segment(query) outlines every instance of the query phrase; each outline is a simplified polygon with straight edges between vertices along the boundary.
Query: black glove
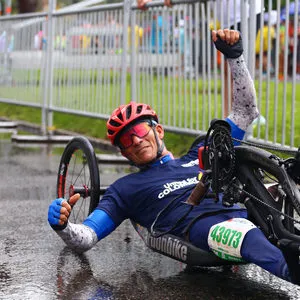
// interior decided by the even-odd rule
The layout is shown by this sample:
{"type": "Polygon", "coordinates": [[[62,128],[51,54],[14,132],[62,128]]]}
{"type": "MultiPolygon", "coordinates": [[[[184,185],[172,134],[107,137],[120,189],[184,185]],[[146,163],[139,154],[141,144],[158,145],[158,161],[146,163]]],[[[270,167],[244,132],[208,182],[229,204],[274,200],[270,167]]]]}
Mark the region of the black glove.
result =
{"type": "Polygon", "coordinates": [[[232,45],[228,44],[224,41],[217,35],[217,41],[215,42],[214,43],[217,49],[224,54],[226,58],[237,58],[241,56],[243,52],[243,48],[241,34],[239,40],[234,44],[232,45]]]}

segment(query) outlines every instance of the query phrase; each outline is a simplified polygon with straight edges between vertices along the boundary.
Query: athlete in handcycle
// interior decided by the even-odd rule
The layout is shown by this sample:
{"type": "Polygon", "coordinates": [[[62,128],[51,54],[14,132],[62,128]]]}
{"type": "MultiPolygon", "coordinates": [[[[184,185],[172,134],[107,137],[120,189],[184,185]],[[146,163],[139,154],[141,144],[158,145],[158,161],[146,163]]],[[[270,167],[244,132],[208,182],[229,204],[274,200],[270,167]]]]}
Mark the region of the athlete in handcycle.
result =
{"type": "Polygon", "coordinates": [[[254,85],[244,61],[242,43],[239,31],[225,30],[212,31],[212,38],[216,46],[226,57],[231,69],[233,80],[233,99],[232,112],[225,121],[220,120],[213,123],[204,140],[197,141],[187,154],[177,159],[167,150],[163,141],[164,131],[154,110],[147,104],[131,102],[114,110],[107,123],[107,134],[112,143],[120,148],[122,155],[141,170],[118,179],[108,187],[97,205],[94,200],[99,194],[99,176],[97,168],[90,162],[96,160],[90,145],[85,139],[76,138],[67,146],[60,163],[58,178],[58,198],[50,204],[48,212],[49,224],[68,246],[79,252],[87,251],[116,228],[126,219],[130,219],[149,247],[157,251],[192,265],[215,265],[244,262],[253,263],[281,278],[296,284],[300,284],[299,249],[300,241],[297,228],[299,222],[294,214],[299,213],[300,201],[299,191],[295,182],[299,182],[299,168],[296,158],[284,161],[269,153],[261,150],[251,150],[244,146],[233,147],[232,139],[237,146],[242,139],[247,128],[258,115],[254,85]],[[84,155],[83,165],[88,165],[91,175],[88,182],[80,186],[75,182],[68,182],[71,170],[69,163],[72,156],[79,149],[83,149],[84,155]],[[70,214],[74,215],[80,196],[84,199],[91,197],[90,215],[80,224],[68,221],[70,214]],[[269,179],[269,185],[264,182],[265,178],[269,179]],[[236,203],[243,203],[245,208],[236,203]]]}

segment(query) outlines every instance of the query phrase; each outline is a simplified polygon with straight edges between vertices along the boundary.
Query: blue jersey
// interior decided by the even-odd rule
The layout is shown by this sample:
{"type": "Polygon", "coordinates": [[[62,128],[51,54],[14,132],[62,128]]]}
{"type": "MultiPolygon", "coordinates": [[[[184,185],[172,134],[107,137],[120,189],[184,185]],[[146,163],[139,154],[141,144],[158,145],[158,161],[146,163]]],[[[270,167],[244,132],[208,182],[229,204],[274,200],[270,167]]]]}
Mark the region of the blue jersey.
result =
{"type": "MultiPolygon", "coordinates": [[[[181,235],[183,230],[193,219],[206,213],[216,212],[222,210],[226,210],[221,201],[215,204],[215,199],[204,199],[201,204],[192,208],[186,201],[188,197],[199,180],[199,172],[204,172],[199,168],[198,153],[198,145],[190,150],[187,154],[177,159],[171,159],[161,164],[157,164],[139,172],[131,174],[119,179],[110,186],[99,203],[98,208],[106,212],[111,218],[117,227],[124,220],[128,218],[141,225],[149,229],[157,216],[167,205],[170,205],[156,222],[157,230],[163,232],[173,227],[179,219],[186,215],[183,221],[178,224],[171,232],[177,235],[181,235]]],[[[235,205],[232,209],[240,209],[239,205],[235,205]]],[[[236,138],[240,138],[239,134],[235,134],[236,138]]]]}
{"type": "MultiPolygon", "coordinates": [[[[198,144],[185,155],[178,159],[171,159],[165,156],[148,168],[122,178],[113,183],[107,190],[96,209],[88,217],[83,224],[94,230],[99,241],[111,232],[124,220],[128,218],[148,229],[152,228],[159,233],[169,232],[180,238],[187,238],[193,245],[206,251],[210,251],[208,240],[209,231],[213,225],[234,218],[247,218],[247,211],[236,205],[230,208],[223,207],[221,199],[217,204],[214,199],[204,199],[198,206],[191,206],[185,202],[197,183],[199,172],[204,172],[199,168],[198,153],[198,144]]],[[[246,261],[254,263],[275,275],[290,281],[287,264],[281,251],[268,241],[260,229],[254,228],[247,233],[241,247],[241,256],[246,261]]],[[[232,121],[228,120],[231,126],[233,137],[239,139],[243,137],[244,132],[235,125],[232,121]]]]}

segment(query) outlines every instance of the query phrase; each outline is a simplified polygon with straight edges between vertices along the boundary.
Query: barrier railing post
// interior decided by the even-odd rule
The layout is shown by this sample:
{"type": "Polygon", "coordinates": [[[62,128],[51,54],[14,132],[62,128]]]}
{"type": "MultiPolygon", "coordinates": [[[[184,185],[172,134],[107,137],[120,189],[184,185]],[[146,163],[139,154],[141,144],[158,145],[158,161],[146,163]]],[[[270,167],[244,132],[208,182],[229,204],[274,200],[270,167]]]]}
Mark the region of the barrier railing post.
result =
{"type": "Polygon", "coordinates": [[[136,11],[132,11],[131,20],[131,62],[130,66],[131,74],[131,100],[137,101],[136,92],[136,84],[137,80],[136,71],[137,73],[136,66],[136,57],[138,54],[137,52],[136,54],[135,43],[136,43],[135,38],[135,34],[136,16],[136,11]]]}
{"type": "Polygon", "coordinates": [[[47,24],[46,45],[46,56],[45,71],[43,87],[43,94],[42,117],[42,121],[41,130],[43,135],[48,134],[48,128],[51,128],[53,123],[53,114],[51,108],[52,104],[53,72],[53,45],[54,31],[53,12],[56,6],[56,0],[51,0],[53,1],[49,1],[49,7],[47,24]]]}
{"type": "Polygon", "coordinates": [[[47,134],[52,134],[53,128],[53,113],[52,109],[53,101],[53,74],[54,64],[53,57],[54,53],[55,25],[55,18],[53,18],[53,13],[55,12],[56,8],[56,0],[51,0],[53,1],[49,1],[49,10],[48,19],[49,23],[48,40],[48,50],[49,68],[48,73],[49,71],[49,84],[48,82],[49,91],[48,95],[49,95],[48,101],[47,118],[47,134]]]}
{"type": "Polygon", "coordinates": [[[123,22],[123,48],[122,57],[122,61],[121,88],[121,96],[120,103],[124,105],[126,98],[126,82],[127,64],[128,44],[128,32],[129,20],[131,9],[131,0],[125,0],[124,2],[123,15],[124,13],[123,22]]]}

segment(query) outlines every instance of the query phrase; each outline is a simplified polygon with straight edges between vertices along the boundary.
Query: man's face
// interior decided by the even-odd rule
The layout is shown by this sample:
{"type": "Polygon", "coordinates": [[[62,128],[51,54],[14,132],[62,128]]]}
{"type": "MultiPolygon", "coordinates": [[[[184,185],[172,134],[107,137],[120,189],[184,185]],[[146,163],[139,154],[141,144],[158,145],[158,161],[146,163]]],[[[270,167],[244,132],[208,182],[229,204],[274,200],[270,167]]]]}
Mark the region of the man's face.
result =
{"type": "Polygon", "coordinates": [[[149,163],[155,159],[157,155],[157,150],[158,150],[154,132],[155,129],[160,143],[164,135],[163,129],[161,125],[157,125],[152,128],[146,121],[141,123],[137,124],[125,131],[120,138],[121,145],[123,140],[126,147],[121,149],[122,154],[136,165],[143,165],[149,163]]]}

